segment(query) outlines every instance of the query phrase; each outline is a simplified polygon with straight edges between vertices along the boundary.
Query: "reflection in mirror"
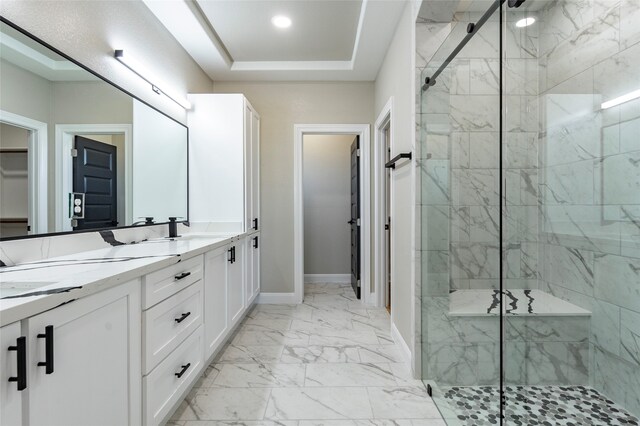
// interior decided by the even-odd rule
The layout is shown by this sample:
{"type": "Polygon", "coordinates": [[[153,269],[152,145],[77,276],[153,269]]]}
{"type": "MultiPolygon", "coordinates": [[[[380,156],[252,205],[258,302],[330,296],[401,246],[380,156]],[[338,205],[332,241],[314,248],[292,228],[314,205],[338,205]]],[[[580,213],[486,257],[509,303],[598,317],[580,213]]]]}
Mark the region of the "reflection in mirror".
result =
{"type": "Polygon", "coordinates": [[[169,217],[187,218],[187,128],[127,94],[2,21],[0,30],[0,239],[57,232],[81,231],[134,225],[150,216],[155,223],[167,222],[169,217]]]}

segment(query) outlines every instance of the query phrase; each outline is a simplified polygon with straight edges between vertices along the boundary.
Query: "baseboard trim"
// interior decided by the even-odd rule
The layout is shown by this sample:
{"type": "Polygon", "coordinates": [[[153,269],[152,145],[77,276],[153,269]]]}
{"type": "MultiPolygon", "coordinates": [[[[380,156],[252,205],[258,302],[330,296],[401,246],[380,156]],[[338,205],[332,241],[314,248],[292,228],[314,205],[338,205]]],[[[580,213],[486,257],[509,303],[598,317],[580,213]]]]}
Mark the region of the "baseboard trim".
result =
{"type": "Polygon", "coordinates": [[[304,282],[307,283],[351,283],[351,274],[304,274],[304,282]]]}
{"type": "Polygon", "coordinates": [[[399,348],[405,363],[410,370],[412,370],[412,360],[411,351],[409,347],[397,328],[393,322],[391,324],[391,335],[397,347],[399,348]]]}
{"type": "Polygon", "coordinates": [[[261,292],[258,296],[256,300],[256,304],[297,304],[295,296],[295,293],[265,293],[261,292]]]}

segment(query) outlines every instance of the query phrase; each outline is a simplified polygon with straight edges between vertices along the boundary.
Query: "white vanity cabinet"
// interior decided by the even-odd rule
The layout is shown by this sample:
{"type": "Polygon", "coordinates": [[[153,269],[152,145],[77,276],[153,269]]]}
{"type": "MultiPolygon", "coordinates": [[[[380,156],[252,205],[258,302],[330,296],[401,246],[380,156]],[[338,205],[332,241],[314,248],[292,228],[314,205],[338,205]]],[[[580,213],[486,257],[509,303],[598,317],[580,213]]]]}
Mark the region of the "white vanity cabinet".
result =
{"type": "Polygon", "coordinates": [[[2,350],[0,357],[0,425],[22,425],[22,405],[23,395],[26,399],[26,387],[27,383],[26,368],[26,336],[22,335],[20,321],[0,328],[0,342],[2,350]]]}
{"type": "Polygon", "coordinates": [[[218,230],[241,233],[256,230],[259,225],[259,192],[260,182],[259,159],[260,117],[248,100],[241,94],[189,94],[189,100],[194,107],[188,112],[189,140],[189,220],[195,223],[203,222],[216,224],[218,230]]]}
{"type": "Polygon", "coordinates": [[[260,233],[255,233],[247,236],[246,247],[246,254],[245,273],[246,277],[245,282],[245,289],[246,305],[249,306],[254,302],[260,291],[260,233]]]}
{"type": "Polygon", "coordinates": [[[229,327],[232,328],[236,325],[243,315],[245,306],[245,283],[246,273],[245,269],[246,253],[246,237],[232,242],[228,250],[228,265],[227,278],[228,300],[228,319],[229,327]]]}
{"type": "Polygon", "coordinates": [[[133,425],[141,423],[140,354],[140,281],[136,280],[75,301],[25,320],[28,351],[27,355],[28,369],[28,425],[133,425]]]}
{"type": "Polygon", "coordinates": [[[204,301],[205,309],[204,313],[205,333],[205,358],[209,359],[224,340],[229,329],[227,302],[227,272],[230,254],[228,245],[220,248],[213,250],[205,254],[204,269],[204,301]]]}

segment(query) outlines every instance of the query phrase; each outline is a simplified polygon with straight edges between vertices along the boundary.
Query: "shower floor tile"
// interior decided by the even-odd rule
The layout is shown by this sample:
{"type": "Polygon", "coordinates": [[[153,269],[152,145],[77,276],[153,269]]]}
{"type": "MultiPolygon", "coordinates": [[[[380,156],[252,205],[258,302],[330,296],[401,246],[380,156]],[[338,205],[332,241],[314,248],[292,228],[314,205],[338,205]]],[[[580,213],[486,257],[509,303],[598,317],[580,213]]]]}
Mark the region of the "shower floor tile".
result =
{"type": "MultiPolygon", "coordinates": [[[[621,407],[592,388],[581,386],[510,386],[506,388],[507,407],[505,411],[506,425],[550,425],[567,426],[590,425],[639,425],[638,418],[633,416],[621,407]]],[[[473,426],[494,425],[499,424],[499,389],[495,387],[483,386],[473,387],[453,387],[445,389],[445,397],[456,412],[459,421],[464,425],[473,426]]]]}

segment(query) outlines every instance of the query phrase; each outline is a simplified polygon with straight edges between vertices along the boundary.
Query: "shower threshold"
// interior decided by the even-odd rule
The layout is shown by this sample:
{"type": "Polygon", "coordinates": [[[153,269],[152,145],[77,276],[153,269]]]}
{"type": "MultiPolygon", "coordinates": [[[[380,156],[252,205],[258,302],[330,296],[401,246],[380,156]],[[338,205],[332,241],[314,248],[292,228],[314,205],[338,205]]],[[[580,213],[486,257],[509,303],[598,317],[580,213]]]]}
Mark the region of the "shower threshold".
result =
{"type": "MultiPolygon", "coordinates": [[[[586,386],[508,386],[504,389],[506,394],[505,425],[547,425],[552,426],[607,425],[639,426],[639,420],[624,409],[594,389],[586,386]]],[[[444,398],[448,403],[450,410],[454,412],[457,421],[455,424],[465,426],[499,425],[499,388],[492,386],[470,386],[468,387],[443,387],[444,398]]]]}

